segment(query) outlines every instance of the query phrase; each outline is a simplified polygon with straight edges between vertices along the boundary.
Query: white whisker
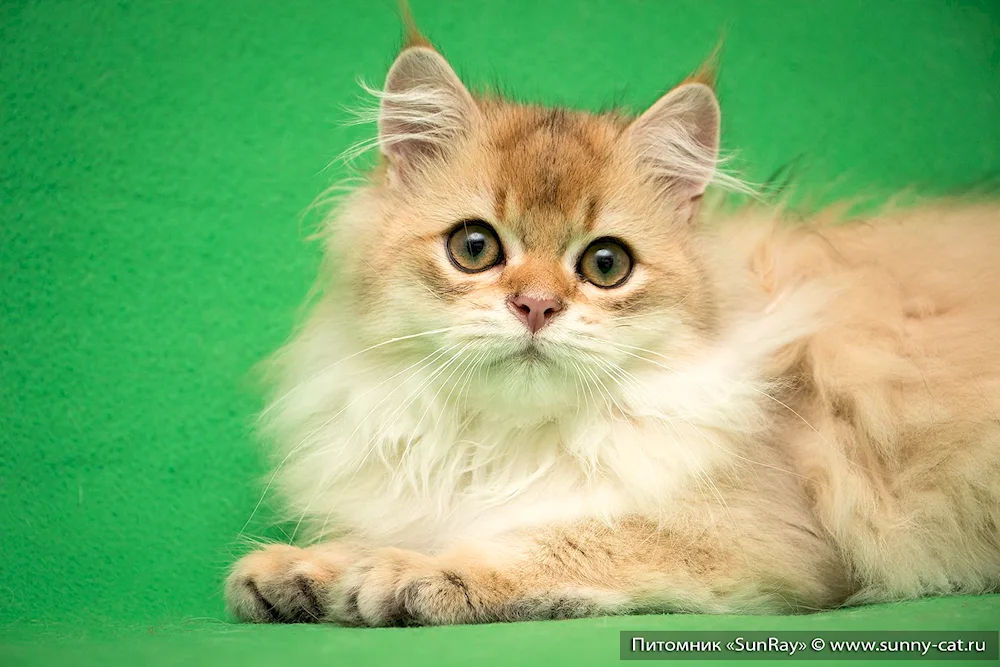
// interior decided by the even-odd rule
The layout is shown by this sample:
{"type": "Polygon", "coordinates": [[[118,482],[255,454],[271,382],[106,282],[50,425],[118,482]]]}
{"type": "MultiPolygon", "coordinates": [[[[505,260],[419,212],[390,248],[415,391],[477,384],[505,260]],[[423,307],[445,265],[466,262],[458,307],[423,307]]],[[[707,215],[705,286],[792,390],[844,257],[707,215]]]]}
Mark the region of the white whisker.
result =
{"type": "Polygon", "coordinates": [[[311,382],[343,363],[373,350],[397,343],[427,336],[445,333],[467,327],[472,325],[456,325],[397,337],[372,345],[340,359],[314,372],[301,382],[281,396],[271,402],[258,418],[258,421],[262,419],[274,409],[288,399],[291,395],[300,390],[311,382]]]}

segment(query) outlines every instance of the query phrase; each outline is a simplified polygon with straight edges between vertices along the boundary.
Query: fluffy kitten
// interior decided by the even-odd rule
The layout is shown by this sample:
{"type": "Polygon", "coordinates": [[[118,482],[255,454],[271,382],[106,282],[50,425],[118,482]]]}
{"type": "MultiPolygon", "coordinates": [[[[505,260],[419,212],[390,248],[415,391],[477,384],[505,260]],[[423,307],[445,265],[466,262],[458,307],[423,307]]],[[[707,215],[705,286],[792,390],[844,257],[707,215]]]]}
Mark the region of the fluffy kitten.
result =
{"type": "Polygon", "coordinates": [[[227,600],[236,617],[253,621],[328,621],[369,626],[468,623],[659,611],[714,613],[784,613],[935,594],[982,593],[1000,586],[1000,267],[1000,216],[995,205],[948,205],[887,213],[863,223],[839,225],[822,218],[792,225],[778,212],[750,208],[695,224],[700,199],[716,171],[720,113],[711,85],[697,77],[672,90],[638,118],[535,107],[470,94],[441,55],[415,32],[387,75],[378,120],[382,163],[329,220],[324,293],[306,325],[280,356],[281,384],[266,416],[281,451],[275,479],[293,515],[312,533],[313,547],[271,546],[240,559],[227,582],[227,600]]]}

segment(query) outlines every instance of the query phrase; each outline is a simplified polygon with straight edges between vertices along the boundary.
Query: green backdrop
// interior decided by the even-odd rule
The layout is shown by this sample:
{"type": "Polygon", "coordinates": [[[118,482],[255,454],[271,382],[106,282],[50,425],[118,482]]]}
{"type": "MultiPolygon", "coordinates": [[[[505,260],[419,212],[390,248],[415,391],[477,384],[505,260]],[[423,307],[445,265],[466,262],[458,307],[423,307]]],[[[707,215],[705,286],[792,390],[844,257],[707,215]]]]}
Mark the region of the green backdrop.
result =
{"type": "MultiPolygon", "coordinates": [[[[572,659],[580,666],[617,661],[619,629],[998,628],[998,598],[935,600],[786,619],[652,617],[478,627],[393,630],[236,626],[225,621],[220,585],[226,567],[242,548],[237,538],[258,499],[265,463],[251,434],[259,397],[251,368],[289,335],[318,263],[301,215],[314,196],[344,172],[331,159],[372,128],[338,127],[358,98],[357,76],[380,83],[400,38],[392,0],[2,0],[0,12],[0,664],[211,663],[325,659],[331,664],[548,664],[572,659]]],[[[720,89],[726,146],[735,149],[749,179],[761,180],[786,161],[801,156],[802,181],[822,197],[885,194],[909,186],[938,191],[992,177],[1000,167],[1000,10],[996,0],[695,0],[505,1],[414,0],[419,23],[471,84],[498,83],[521,98],[593,108],[618,102],[639,109],[694,68],[724,30],[727,36],[720,89]]]]}

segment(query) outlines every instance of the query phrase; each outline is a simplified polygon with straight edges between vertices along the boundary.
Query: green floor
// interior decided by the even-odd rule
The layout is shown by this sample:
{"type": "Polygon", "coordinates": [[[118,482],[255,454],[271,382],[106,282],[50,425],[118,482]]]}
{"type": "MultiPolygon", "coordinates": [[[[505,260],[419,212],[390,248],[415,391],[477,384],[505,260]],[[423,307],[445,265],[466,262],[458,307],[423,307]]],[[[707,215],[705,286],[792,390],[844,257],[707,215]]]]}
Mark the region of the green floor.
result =
{"type": "MultiPolygon", "coordinates": [[[[255,506],[265,468],[251,438],[253,415],[259,404],[251,366],[286,338],[318,261],[302,213],[312,197],[344,172],[330,160],[371,128],[342,129],[343,107],[357,104],[357,76],[379,82],[399,37],[392,0],[2,0],[0,9],[0,664],[259,664],[327,657],[327,664],[605,664],[617,661],[619,629],[998,629],[1000,598],[940,600],[795,618],[756,619],[656,617],[459,628],[366,631],[319,627],[252,627],[227,624],[220,592],[224,569],[242,548],[236,539],[255,506]]],[[[594,108],[617,101],[638,108],[697,65],[724,28],[728,34],[720,93],[725,112],[724,141],[754,181],[801,155],[803,180],[817,196],[882,195],[909,186],[939,191],[995,177],[1000,170],[1000,7],[995,0],[603,0],[599,2],[413,0],[419,22],[472,83],[500,82],[521,97],[594,108]]],[[[263,533],[267,508],[250,523],[250,534],[263,533]]]]}

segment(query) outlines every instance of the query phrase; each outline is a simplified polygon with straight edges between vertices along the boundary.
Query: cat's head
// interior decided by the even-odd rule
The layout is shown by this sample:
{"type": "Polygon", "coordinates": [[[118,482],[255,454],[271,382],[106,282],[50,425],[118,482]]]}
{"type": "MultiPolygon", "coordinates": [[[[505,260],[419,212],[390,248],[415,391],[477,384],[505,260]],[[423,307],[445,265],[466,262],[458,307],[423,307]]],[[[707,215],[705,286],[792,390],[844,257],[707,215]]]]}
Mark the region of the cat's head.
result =
{"type": "Polygon", "coordinates": [[[442,55],[423,42],[405,48],[392,66],[379,96],[378,143],[384,163],[337,217],[339,228],[331,253],[342,274],[350,321],[368,345],[404,339],[378,348],[378,356],[403,364],[421,361],[482,398],[548,411],[579,399],[580,392],[619,388],[632,368],[679,357],[696,348],[716,327],[717,307],[692,226],[698,203],[716,171],[721,113],[711,86],[692,80],[671,90],[637,118],[528,106],[489,96],[472,96],[442,55]]]}

